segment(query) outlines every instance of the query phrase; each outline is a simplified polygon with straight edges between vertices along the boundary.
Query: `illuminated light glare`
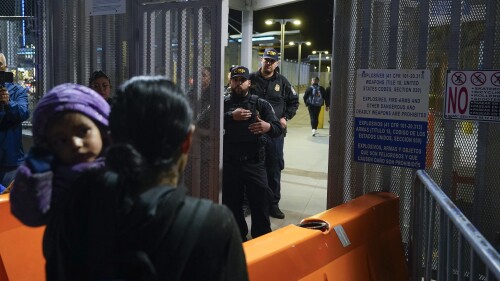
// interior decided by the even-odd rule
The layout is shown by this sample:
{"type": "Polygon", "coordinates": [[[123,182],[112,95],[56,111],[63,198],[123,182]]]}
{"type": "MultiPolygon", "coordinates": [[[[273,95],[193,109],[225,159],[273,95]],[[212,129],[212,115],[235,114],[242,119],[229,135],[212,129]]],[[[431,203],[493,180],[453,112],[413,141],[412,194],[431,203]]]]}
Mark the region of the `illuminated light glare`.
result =
{"type": "MultiPolygon", "coordinates": [[[[271,36],[267,36],[269,37],[264,37],[252,38],[252,41],[267,41],[272,40],[275,38],[271,36]]],[[[242,42],[242,39],[238,39],[238,42],[242,42]]]]}

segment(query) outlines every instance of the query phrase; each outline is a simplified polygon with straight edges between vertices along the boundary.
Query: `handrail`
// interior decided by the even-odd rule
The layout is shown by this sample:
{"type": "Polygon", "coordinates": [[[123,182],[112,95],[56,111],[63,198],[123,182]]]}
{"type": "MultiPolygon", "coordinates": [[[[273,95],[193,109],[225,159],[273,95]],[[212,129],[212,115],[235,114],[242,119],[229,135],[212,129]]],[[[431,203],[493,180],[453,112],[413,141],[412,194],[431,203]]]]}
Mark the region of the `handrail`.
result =
{"type": "Polygon", "coordinates": [[[442,190],[430,177],[425,170],[420,170],[416,173],[418,178],[426,189],[428,190],[441,209],[445,211],[448,216],[453,222],[456,227],[467,241],[468,241],[475,252],[481,259],[488,268],[489,271],[498,279],[500,279],[500,255],[495,249],[466,217],[444,192],[442,190]]]}

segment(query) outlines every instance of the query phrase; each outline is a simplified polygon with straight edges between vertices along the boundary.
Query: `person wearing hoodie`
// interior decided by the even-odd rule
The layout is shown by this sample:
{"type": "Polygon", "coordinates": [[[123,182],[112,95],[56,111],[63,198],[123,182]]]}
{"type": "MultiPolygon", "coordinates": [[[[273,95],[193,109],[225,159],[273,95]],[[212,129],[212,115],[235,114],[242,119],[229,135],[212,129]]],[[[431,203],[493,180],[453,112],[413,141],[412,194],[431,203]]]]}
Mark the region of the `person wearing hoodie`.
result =
{"type": "Polygon", "coordinates": [[[110,108],[107,102],[96,92],[91,89],[81,85],[67,83],[55,87],[42,97],[36,107],[33,114],[33,137],[34,145],[31,149],[25,161],[18,169],[10,197],[11,211],[15,217],[28,226],[38,226],[46,224],[50,215],[71,187],[76,178],[85,170],[103,166],[102,154],[106,145],[108,118],[110,108]]]}
{"type": "Polygon", "coordinates": [[[327,98],[327,94],[324,88],[319,85],[319,77],[315,77],[311,79],[311,85],[305,92],[303,98],[304,102],[307,107],[309,112],[312,132],[312,137],[316,136],[319,121],[318,120],[322,105],[326,104],[325,110],[328,111],[329,109],[329,98],[327,98]]]}

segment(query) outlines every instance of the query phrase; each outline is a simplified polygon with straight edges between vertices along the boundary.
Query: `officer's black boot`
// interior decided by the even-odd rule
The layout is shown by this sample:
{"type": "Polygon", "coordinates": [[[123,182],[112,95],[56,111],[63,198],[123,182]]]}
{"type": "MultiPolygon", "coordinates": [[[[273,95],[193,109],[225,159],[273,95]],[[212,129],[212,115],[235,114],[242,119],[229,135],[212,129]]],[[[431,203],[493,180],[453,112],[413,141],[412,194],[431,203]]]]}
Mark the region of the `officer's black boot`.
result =
{"type": "Polygon", "coordinates": [[[271,217],[279,219],[283,219],[285,218],[285,214],[280,210],[278,204],[274,204],[270,206],[270,211],[269,213],[271,217]]]}

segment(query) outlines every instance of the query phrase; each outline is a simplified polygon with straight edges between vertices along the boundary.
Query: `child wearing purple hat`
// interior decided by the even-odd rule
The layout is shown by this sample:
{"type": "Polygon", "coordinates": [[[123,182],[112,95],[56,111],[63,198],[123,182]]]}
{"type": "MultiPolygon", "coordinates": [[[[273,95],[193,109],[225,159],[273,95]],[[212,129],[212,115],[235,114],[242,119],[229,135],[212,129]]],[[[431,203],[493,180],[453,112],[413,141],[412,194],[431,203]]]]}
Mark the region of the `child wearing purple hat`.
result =
{"type": "Polygon", "coordinates": [[[33,114],[33,137],[34,145],[23,164],[18,169],[10,197],[12,213],[23,223],[30,226],[37,226],[47,224],[49,210],[53,210],[62,199],[76,178],[84,171],[95,168],[101,168],[104,164],[101,155],[106,145],[105,136],[107,135],[108,119],[110,107],[100,94],[89,88],[81,85],[67,83],[54,87],[40,100],[33,114]]]}

